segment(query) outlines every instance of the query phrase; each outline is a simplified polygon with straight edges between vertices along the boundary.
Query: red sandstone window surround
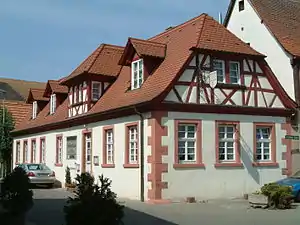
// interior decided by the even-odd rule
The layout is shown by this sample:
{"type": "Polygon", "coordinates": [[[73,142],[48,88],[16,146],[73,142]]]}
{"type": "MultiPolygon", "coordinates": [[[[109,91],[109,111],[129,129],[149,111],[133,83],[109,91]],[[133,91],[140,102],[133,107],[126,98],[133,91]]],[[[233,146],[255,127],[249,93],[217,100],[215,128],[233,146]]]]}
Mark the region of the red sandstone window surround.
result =
{"type": "Polygon", "coordinates": [[[41,137],[40,140],[40,163],[46,163],[46,141],[45,137],[41,137]]]}
{"type": "Polygon", "coordinates": [[[20,163],[21,149],[20,141],[17,141],[16,144],[16,155],[15,162],[16,164],[20,163]]]}
{"type": "Polygon", "coordinates": [[[36,146],[36,139],[34,138],[35,139],[31,139],[31,163],[36,163],[36,153],[37,155],[36,146]]]}
{"type": "Polygon", "coordinates": [[[62,167],[63,165],[63,142],[62,137],[64,136],[60,135],[57,135],[56,138],[56,161],[55,166],[62,167]]]}
{"type": "Polygon", "coordinates": [[[200,120],[175,120],[175,144],[174,159],[174,163],[173,168],[195,168],[204,167],[204,164],[202,162],[202,124],[200,120]]]}
{"type": "Polygon", "coordinates": [[[114,129],[112,124],[111,126],[107,126],[103,127],[103,141],[102,139],[103,145],[103,149],[102,147],[103,152],[102,157],[103,158],[102,165],[100,165],[104,168],[113,168],[115,167],[114,160],[114,129]]]}
{"type": "Polygon", "coordinates": [[[276,161],[276,139],[275,124],[273,123],[254,123],[253,126],[254,127],[253,136],[254,141],[253,146],[254,151],[253,152],[254,159],[253,166],[278,166],[278,163],[276,161]]]}
{"type": "Polygon", "coordinates": [[[215,167],[241,167],[244,165],[241,163],[240,154],[240,141],[239,132],[240,128],[239,123],[238,121],[216,121],[215,124],[215,140],[216,152],[215,150],[216,160],[215,167]]]}
{"type": "Polygon", "coordinates": [[[129,123],[125,125],[125,157],[124,168],[138,168],[139,166],[139,159],[138,161],[139,153],[139,135],[138,122],[132,122],[134,123],[129,123]]]}
{"type": "Polygon", "coordinates": [[[28,141],[27,140],[23,140],[23,161],[24,163],[28,163],[29,162],[28,157],[28,141]]]}

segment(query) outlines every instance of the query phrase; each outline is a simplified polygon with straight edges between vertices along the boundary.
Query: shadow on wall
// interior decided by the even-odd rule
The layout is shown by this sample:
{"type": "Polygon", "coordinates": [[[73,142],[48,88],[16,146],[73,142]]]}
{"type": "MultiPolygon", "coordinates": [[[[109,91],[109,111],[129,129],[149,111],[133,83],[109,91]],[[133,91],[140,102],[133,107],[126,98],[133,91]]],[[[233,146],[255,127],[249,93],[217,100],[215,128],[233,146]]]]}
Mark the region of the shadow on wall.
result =
{"type": "Polygon", "coordinates": [[[256,167],[253,167],[252,162],[253,164],[253,149],[251,149],[247,143],[240,134],[241,153],[240,151],[241,156],[241,160],[243,163],[248,172],[256,183],[259,184],[260,184],[260,175],[256,167]]]}
{"type": "MultiPolygon", "coordinates": [[[[34,199],[34,207],[28,212],[27,220],[32,223],[38,225],[61,225],[65,224],[63,208],[66,202],[66,199],[34,199]]],[[[124,209],[125,215],[123,221],[125,225],[139,225],[143,224],[144,225],[177,225],[177,224],[170,222],[136,210],[127,207],[124,209]]],[[[87,224],[89,224],[87,220],[87,224]]]]}

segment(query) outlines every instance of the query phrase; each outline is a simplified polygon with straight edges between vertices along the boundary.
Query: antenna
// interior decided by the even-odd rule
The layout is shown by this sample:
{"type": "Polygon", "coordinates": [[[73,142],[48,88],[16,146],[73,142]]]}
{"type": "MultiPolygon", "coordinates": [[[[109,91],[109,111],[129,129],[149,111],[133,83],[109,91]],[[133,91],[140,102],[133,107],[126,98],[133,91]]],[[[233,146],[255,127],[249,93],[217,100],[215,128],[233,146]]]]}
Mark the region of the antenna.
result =
{"type": "Polygon", "coordinates": [[[222,14],[223,13],[219,12],[219,23],[222,24],[223,24],[223,20],[222,22],[223,18],[222,20],[222,14]]]}

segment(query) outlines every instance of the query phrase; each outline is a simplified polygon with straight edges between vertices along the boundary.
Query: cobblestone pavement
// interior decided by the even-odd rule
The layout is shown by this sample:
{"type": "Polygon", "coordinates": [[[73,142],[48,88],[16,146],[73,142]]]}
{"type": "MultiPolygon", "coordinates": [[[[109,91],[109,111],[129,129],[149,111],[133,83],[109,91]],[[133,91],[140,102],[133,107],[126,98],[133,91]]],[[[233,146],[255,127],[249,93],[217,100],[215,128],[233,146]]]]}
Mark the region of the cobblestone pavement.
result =
{"type": "MultiPolygon", "coordinates": [[[[164,205],[154,205],[142,203],[138,201],[126,200],[122,199],[120,200],[126,207],[124,221],[125,225],[180,225],[216,225],[220,224],[259,225],[300,225],[300,206],[290,210],[276,211],[271,210],[253,209],[243,200],[215,200],[204,203],[196,203],[192,204],[176,203],[164,205]]],[[[63,225],[64,221],[63,208],[66,198],[70,193],[60,189],[34,189],[35,206],[29,213],[28,218],[29,222],[36,225],[63,225]]]]}

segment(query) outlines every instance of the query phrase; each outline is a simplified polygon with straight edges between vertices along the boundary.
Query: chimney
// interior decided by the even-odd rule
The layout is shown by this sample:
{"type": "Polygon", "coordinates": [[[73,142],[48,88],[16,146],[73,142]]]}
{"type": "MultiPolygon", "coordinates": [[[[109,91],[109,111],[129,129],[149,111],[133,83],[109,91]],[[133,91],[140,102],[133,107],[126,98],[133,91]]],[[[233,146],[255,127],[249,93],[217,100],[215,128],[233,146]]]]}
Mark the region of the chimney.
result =
{"type": "Polygon", "coordinates": [[[223,24],[222,18],[222,14],[223,13],[219,12],[219,23],[222,24],[223,24]]]}

